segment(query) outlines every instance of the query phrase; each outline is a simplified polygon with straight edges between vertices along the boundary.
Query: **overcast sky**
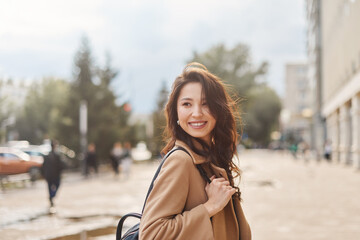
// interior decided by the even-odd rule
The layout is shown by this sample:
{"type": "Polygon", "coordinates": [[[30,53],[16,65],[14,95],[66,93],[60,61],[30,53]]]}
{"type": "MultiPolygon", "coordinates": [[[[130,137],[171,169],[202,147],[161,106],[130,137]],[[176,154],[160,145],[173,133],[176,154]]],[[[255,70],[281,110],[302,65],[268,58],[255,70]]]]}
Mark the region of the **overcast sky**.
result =
{"type": "Polygon", "coordinates": [[[103,65],[105,53],[109,52],[112,57],[112,65],[120,72],[114,83],[114,89],[122,101],[129,99],[136,113],[149,113],[155,108],[157,94],[161,86],[161,81],[166,81],[169,87],[174,79],[181,71],[187,60],[191,58],[193,51],[202,52],[219,43],[224,43],[229,49],[240,42],[250,46],[254,65],[267,60],[270,64],[267,81],[282,97],[284,93],[284,63],[290,62],[304,61],[306,56],[306,28],[304,0],[226,0],[219,1],[207,0],[169,0],[165,1],[155,0],[39,0],[0,0],[0,78],[26,79],[30,81],[40,79],[44,76],[55,76],[72,80],[73,60],[82,36],[86,35],[89,39],[95,64],[103,65]]]}

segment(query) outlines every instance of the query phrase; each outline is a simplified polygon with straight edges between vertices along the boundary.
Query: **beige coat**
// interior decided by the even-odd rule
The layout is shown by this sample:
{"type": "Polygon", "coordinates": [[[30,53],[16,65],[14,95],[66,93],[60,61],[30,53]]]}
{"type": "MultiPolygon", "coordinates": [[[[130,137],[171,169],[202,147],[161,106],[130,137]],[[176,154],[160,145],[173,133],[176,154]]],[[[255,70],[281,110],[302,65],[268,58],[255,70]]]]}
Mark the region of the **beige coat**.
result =
{"type": "MultiPolygon", "coordinates": [[[[207,201],[207,196],[205,190],[206,182],[202,177],[195,165],[206,162],[205,158],[195,153],[183,142],[177,140],[176,145],[184,148],[191,154],[191,158],[186,152],[180,150],[173,152],[165,162],[154,184],[153,189],[148,198],[140,225],[140,239],[145,240],[159,239],[160,240],[218,240],[251,240],[251,235],[250,228],[246,220],[239,201],[229,201],[225,208],[210,219],[207,211],[203,204],[207,201]]],[[[224,169],[211,165],[217,177],[224,176],[227,180],[227,175],[224,169]]]]}

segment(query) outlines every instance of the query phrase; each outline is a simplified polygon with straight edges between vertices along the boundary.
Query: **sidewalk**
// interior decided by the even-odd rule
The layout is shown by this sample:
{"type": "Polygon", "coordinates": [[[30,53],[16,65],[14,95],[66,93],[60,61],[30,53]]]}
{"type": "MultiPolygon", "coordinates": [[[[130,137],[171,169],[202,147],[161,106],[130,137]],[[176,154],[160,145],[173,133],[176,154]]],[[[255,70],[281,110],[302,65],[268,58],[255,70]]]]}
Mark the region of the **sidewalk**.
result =
{"type": "MultiPolygon", "coordinates": [[[[35,186],[28,185],[27,189],[15,189],[0,193],[0,239],[4,240],[29,239],[54,239],[57,237],[68,236],[87,231],[97,230],[101,235],[110,234],[107,239],[114,239],[115,227],[121,215],[133,211],[137,212],[141,211],[144,198],[154,172],[156,171],[157,163],[153,163],[133,164],[132,173],[129,179],[116,178],[111,170],[103,171],[97,176],[92,176],[85,180],[80,174],[76,173],[65,174],[55,201],[57,213],[53,215],[48,214],[48,196],[46,182],[42,180],[37,182],[35,186]],[[100,232],[105,230],[105,234],[100,232]]],[[[99,235],[95,232],[87,235],[99,235]]],[[[68,238],[61,239],[79,239],[81,238],[68,238]]]]}
{"type": "Polygon", "coordinates": [[[305,239],[322,240],[355,240],[360,239],[360,172],[356,172],[353,168],[337,164],[330,164],[324,161],[319,163],[313,160],[306,164],[302,159],[295,160],[288,154],[275,153],[253,150],[240,156],[244,172],[242,186],[244,200],[243,204],[253,231],[253,239],[260,240],[301,240],[305,239]]]}
{"type": "MultiPolygon", "coordinates": [[[[306,165],[303,160],[293,160],[290,155],[260,150],[251,150],[240,154],[241,167],[243,171],[242,180],[240,185],[243,199],[243,206],[252,228],[253,240],[296,240],[300,239],[327,240],[339,239],[350,240],[360,239],[360,190],[360,172],[356,172],[351,168],[336,164],[318,163],[312,161],[306,165]]],[[[133,164],[132,174],[129,180],[115,179],[111,171],[106,172],[102,171],[99,175],[84,180],[79,174],[66,174],[56,200],[57,213],[53,215],[48,214],[47,190],[44,181],[40,181],[33,187],[29,186],[24,189],[16,189],[0,193],[0,235],[2,240],[31,239],[79,239],[87,234],[88,239],[114,239],[114,232],[117,222],[121,215],[132,211],[140,212],[146,192],[152,177],[157,167],[156,163],[133,164]],[[99,236],[92,238],[88,236],[99,236]]]]}

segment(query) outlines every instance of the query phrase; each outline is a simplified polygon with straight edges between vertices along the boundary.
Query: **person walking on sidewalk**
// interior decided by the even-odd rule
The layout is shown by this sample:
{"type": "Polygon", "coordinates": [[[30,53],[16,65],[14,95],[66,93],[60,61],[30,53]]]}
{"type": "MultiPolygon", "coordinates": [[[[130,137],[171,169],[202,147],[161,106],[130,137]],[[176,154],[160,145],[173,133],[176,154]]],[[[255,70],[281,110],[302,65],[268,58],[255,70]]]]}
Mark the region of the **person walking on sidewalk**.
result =
{"type": "Polygon", "coordinates": [[[332,147],[331,142],[330,140],[327,140],[324,145],[324,155],[325,159],[329,162],[331,162],[332,147]]]}
{"type": "Polygon", "coordinates": [[[130,142],[125,142],[123,152],[120,158],[121,165],[121,169],[124,175],[125,180],[129,179],[131,167],[132,163],[131,150],[131,146],[130,142]]]}
{"type": "Polygon", "coordinates": [[[168,137],[167,144],[163,150],[164,155],[175,147],[181,147],[186,150],[173,152],[164,163],[147,200],[140,223],[139,239],[172,239],[181,240],[185,239],[246,240],[251,240],[251,232],[240,203],[240,190],[234,183],[234,177],[239,176],[240,171],[233,161],[233,157],[237,154],[236,147],[238,136],[236,129],[235,113],[236,109],[235,103],[228,95],[221,80],[206,69],[201,63],[191,63],[186,66],[181,75],[177,77],[172,87],[172,91],[165,109],[167,120],[166,132],[168,137]]]}
{"type": "Polygon", "coordinates": [[[90,171],[90,169],[94,169],[93,170],[96,175],[98,172],[98,165],[97,160],[96,147],[94,143],[90,143],[88,146],[88,149],[85,158],[86,163],[85,176],[88,176],[90,171]]]}
{"type": "Polygon", "coordinates": [[[123,156],[123,150],[121,142],[116,142],[115,144],[114,142],[113,149],[111,151],[110,155],[111,165],[114,171],[116,178],[119,174],[119,166],[121,159],[122,154],[123,156]]]}
{"type": "Polygon", "coordinates": [[[47,182],[48,186],[49,197],[50,207],[54,207],[54,200],[53,200],[60,186],[61,177],[61,173],[65,167],[65,165],[60,156],[56,151],[57,143],[54,139],[51,142],[51,151],[47,154],[49,155],[44,156],[44,162],[41,169],[42,174],[47,182]]]}

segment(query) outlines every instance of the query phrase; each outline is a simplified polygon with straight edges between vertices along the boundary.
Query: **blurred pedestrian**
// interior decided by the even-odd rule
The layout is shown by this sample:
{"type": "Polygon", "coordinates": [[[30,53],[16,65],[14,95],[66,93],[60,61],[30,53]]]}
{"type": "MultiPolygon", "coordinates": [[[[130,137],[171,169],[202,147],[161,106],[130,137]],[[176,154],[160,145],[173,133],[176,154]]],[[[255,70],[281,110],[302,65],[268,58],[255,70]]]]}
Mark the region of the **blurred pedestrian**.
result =
{"type": "Polygon", "coordinates": [[[289,150],[290,150],[290,152],[292,155],[294,159],[298,159],[297,158],[298,145],[296,143],[292,143],[289,150]]]}
{"type": "Polygon", "coordinates": [[[116,142],[115,144],[114,142],[113,148],[110,154],[111,165],[113,169],[116,176],[120,175],[119,174],[119,166],[123,152],[122,144],[120,142],[116,142]]]}
{"type": "Polygon", "coordinates": [[[309,144],[305,141],[304,140],[302,141],[298,144],[298,152],[302,155],[300,156],[304,159],[305,163],[309,162],[310,156],[310,151],[309,144]]]}
{"type": "Polygon", "coordinates": [[[187,151],[174,151],[164,163],[149,195],[141,218],[139,239],[180,239],[251,240],[250,228],[244,215],[240,202],[240,190],[234,183],[234,177],[242,174],[233,160],[237,153],[236,145],[238,136],[235,117],[236,105],[226,91],[222,80],[211,73],[202,65],[198,63],[191,63],[185,67],[181,75],[177,77],[172,87],[172,91],[165,109],[167,122],[166,130],[168,142],[162,153],[168,153],[171,149],[181,147],[187,151]]]}
{"type": "Polygon", "coordinates": [[[330,162],[331,160],[332,149],[331,142],[332,141],[328,140],[325,142],[324,149],[324,156],[327,161],[330,162]]]}
{"type": "Polygon", "coordinates": [[[57,142],[53,139],[51,142],[51,151],[47,154],[49,155],[44,156],[44,161],[42,166],[41,169],[42,174],[47,182],[48,186],[49,197],[50,207],[54,207],[54,198],[60,186],[61,176],[62,171],[65,167],[65,163],[62,161],[60,156],[56,151],[57,146],[57,142]]]}
{"type": "Polygon", "coordinates": [[[121,169],[124,174],[125,179],[128,179],[129,177],[132,163],[131,150],[131,146],[130,142],[125,142],[123,152],[120,159],[121,159],[121,169]]]}
{"type": "Polygon", "coordinates": [[[85,174],[87,177],[91,169],[97,174],[98,172],[98,165],[97,160],[96,147],[94,143],[90,143],[88,146],[87,152],[85,157],[86,165],[85,174]]]}

